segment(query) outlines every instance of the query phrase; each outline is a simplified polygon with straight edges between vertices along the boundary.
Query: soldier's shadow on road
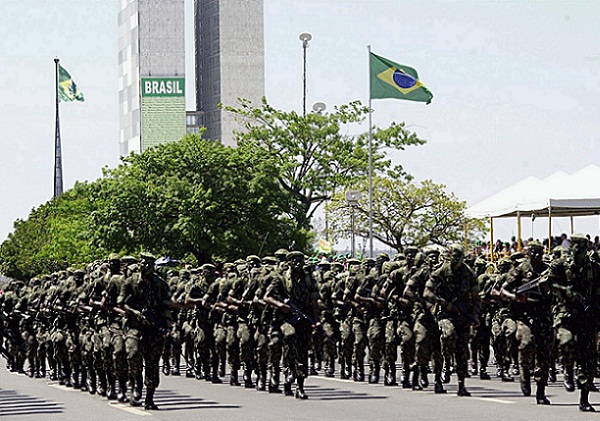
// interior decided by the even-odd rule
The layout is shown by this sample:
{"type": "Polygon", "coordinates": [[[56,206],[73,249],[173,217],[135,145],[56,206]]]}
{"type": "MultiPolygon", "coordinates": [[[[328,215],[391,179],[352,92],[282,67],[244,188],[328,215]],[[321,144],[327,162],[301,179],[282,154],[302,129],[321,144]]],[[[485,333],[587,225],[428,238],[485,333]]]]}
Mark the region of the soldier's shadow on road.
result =
{"type": "Polygon", "coordinates": [[[310,399],[315,400],[349,400],[372,399],[387,399],[387,396],[381,396],[360,392],[356,392],[348,390],[338,389],[326,387],[322,387],[315,385],[307,385],[305,388],[306,392],[310,399]]]}
{"type": "Polygon", "coordinates": [[[16,391],[0,389],[0,419],[9,419],[7,417],[33,415],[58,414],[63,412],[63,408],[56,402],[48,401],[31,396],[17,393],[16,391]]]}
{"type": "Polygon", "coordinates": [[[241,407],[240,405],[225,404],[218,402],[188,395],[180,394],[170,390],[157,390],[155,396],[154,401],[161,411],[193,410],[198,409],[237,409],[241,407]]]}
{"type": "MultiPolygon", "coordinates": [[[[496,389],[477,386],[471,386],[467,385],[467,388],[472,392],[474,397],[485,398],[525,398],[521,392],[520,393],[518,382],[515,389],[517,390],[504,391],[496,389]]],[[[453,394],[456,393],[456,387],[447,388],[449,394],[453,394]]]]}

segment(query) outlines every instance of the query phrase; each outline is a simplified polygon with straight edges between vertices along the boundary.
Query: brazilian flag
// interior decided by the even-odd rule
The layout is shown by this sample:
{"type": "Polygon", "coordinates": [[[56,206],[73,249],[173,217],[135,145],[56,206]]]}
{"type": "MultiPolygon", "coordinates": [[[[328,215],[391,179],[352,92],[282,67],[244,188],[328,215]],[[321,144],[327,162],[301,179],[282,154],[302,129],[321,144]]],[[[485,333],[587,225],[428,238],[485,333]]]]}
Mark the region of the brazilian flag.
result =
{"type": "Polygon", "coordinates": [[[66,102],[70,102],[76,100],[81,102],[84,101],[84,97],[83,93],[76,84],[70,75],[68,71],[59,64],[58,67],[58,96],[61,101],[66,102]]]}
{"type": "Polygon", "coordinates": [[[376,99],[391,98],[430,103],[433,97],[433,95],[423,84],[419,79],[417,71],[413,68],[399,64],[370,52],[370,93],[371,99],[376,99]]]}

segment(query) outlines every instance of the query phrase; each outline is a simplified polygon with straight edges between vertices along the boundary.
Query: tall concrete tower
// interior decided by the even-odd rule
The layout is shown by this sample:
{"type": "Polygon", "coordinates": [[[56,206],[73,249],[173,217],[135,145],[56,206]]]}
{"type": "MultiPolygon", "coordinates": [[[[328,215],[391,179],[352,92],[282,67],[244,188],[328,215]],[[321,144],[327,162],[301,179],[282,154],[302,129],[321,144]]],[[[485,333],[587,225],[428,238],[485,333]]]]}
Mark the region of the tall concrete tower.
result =
{"type": "Polygon", "coordinates": [[[236,106],[238,98],[249,99],[254,105],[258,105],[265,94],[264,69],[264,21],[263,0],[195,0],[194,8],[195,12],[195,48],[196,104],[197,110],[203,117],[203,124],[207,129],[204,135],[207,139],[218,140],[227,145],[234,145],[233,130],[241,130],[242,126],[235,121],[233,117],[217,108],[219,103],[236,106]]]}
{"type": "Polygon", "coordinates": [[[118,57],[119,71],[120,141],[120,154],[126,155],[133,151],[140,152],[151,146],[181,139],[186,134],[185,88],[184,8],[184,0],[119,0],[119,53],[118,57]]]}

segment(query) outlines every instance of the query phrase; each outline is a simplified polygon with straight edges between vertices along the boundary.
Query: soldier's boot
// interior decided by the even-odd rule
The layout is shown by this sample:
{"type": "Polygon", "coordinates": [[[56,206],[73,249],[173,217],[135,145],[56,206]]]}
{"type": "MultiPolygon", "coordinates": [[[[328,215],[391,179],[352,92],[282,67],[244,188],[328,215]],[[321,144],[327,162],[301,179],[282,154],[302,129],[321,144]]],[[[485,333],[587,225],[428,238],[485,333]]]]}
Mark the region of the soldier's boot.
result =
{"type": "Polygon", "coordinates": [[[97,389],[97,380],[96,373],[94,370],[90,370],[88,381],[88,393],[92,395],[96,393],[97,389]]]}
{"type": "Polygon", "coordinates": [[[504,382],[514,382],[514,377],[511,375],[510,370],[510,366],[505,366],[507,367],[502,368],[501,375],[501,380],[504,382]]]}
{"type": "Polygon", "coordinates": [[[107,383],[108,387],[106,390],[106,396],[108,400],[114,400],[117,398],[116,387],[116,379],[113,373],[107,373],[107,377],[108,381],[107,383]]]}
{"type": "Polygon", "coordinates": [[[519,367],[517,364],[513,364],[512,366],[511,373],[514,376],[519,375],[520,372],[519,367]]]}
{"type": "Polygon", "coordinates": [[[291,382],[286,381],[285,383],[284,381],[284,395],[287,396],[294,396],[294,392],[292,390],[292,386],[291,382]]]}
{"type": "Polygon", "coordinates": [[[420,371],[420,378],[419,382],[422,388],[427,388],[429,385],[427,365],[424,364],[419,367],[420,371]]]}
{"type": "Polygon", "coordinates": [[[136,377],[134,382],[135,386],[133,392],[134,398],[135,396],[138,401],[141,401],[142,396],[143,382],[143,377],[142,373],[138,373],[140,374],[136,377]]]}
{"type": "Polygon", "coordinates": [[[272,368],[270,372],[270,376],[268,390],[269,393],[282,393],[282,392],[279,386],[280,382],[280,375],[279,368],[272,368]]]}
{"type": "Polygon", "coordinates": [[[419,378],[419,370],[417,366],[415,366],[412,371],[412,390],[417,391],[423,390],[422,386],[420,385],[419,378]]]}
{"type": "Polygon", "coordinates": [[[313,376],[317,376],[318,374],[318,372],[315,367],[316,363],[316,356],[313,352],[309,357],[309,375],[313,376]]]}
{"type": "Polygon", "coordinates": [[[557,373],[556,364],[554,360],[553,359],[550,365],[548,379],[549,382],[554,383],[557,381],[557,373]]]}
{"type": "Polygon", "coordinates": [[[99,376],[98,383],[99,383],[97,392],[100,396],[104,397],[106,396],[107,388],[107,382],[106,373],[101,373],[103,374],[99,374],[99,376]]]}
{"type": "Polygon", "coordinates": [[[444,384],[448,384],[450,382],[451,374],[451,368],[446,365],[445,364],[442,370],[442,381],[444,384]]]}
{"type": "Polygon", "coordinates": [[[72,370],[72,378],[73,388],[76,389],[80,389],[81,385],[80,380],[80,372],[78,368],[76,368],[72,370]]]}
{"type": "Polygon", "coordinates": [[[539,405],[550,405],[550,402],[546,396],[545,393],[546,384],[544,380],[540,381],[536,381],[536,403],[539,405]]]}
{"type": "Polygon", "coordinates": [[[466,397],[472,396],[471,395],[471,394],[467,389],[465,386],[464,381],[465,380],[460,380],[458,381],[457,396],[466,397]]]}
{"type": "Polygon", "coordinates": [[[347,379],[349,378],[346,367],[345,360],[344,358],[340,358],[339,362],[340,364],[340,379],[347,379]]]}
{"type": "Polygon", "coordinates": [[[475,375],[477,375],[479,370],[478,367],[478,363],[477,358],[475,355],[472,361],[472,365],[471,369],[470,374],[475,375]]]}
{"type": "Polygon", "coordinates": [[[118,389],[117,398],[118,402],[125,403],[129,402],[129,400],[127,397],[127,383],[126,379],[122,377],[118,379],[118,389]]]}
{"type": "Polygon", "coordinates": [[[180,371],[181,355],[178,353],[174,355],[173,367],[171,371],[171,374],[174,376],[178,376],[180,375],[180,371]]]}
{"type": "Polygon", "coordinates": [[[87,377],[87,370],[83,369],[81,373],[80,388],[80,389],[82,392],[86,392],[90,389],[89,388],[87,377]]]}
{"type": "MultiPolygon", "coordinates": [[[[218,377],[224,377],[225,375],[225,367],[226,363],[225,356],[222,356],[219,363],[218,373],[218,377]]],[[[213,377],[215,377],[214,374],[213,372],[213,377]]]]}
{"type": "Polygon", "coordinates": [[[531,379],[530,372],[529,368],[525,367],[521,367],[520,382],[521,390],[524,396],[530,396],[531,394],[531,379]]]}
{"type": "Polygon", "coordinates": [[[389,371],[389,364],[386,362],[385,361],[383,366],[384,374],[384,383],[383,381],[384,386],[389,386],[390,375],[389,371]]]}
{"type": "Polygon", "coordinates": [[[265,366],[260,366],[258,371],[259,375],[259,378],[257,382],[257,390],[260,391],[265,391],[268,383],[267,376],[267,367],[265,366]]]}
{"type": "Polygon", "coordinates": [[[434,393],[437,394],[446,394],[447,392],[444,388],[441,376],[441,372],[440,372],[436,370],[435,374],[434,383],[434,393]]]}
{"type": "Polygon", "coordinates": [[[583,412],[595,412],[595,408],[590,404],[589,399],[589,391],[586,387],[582,387],[580,390],[579,410],[583,412]]]}
{"type": "Polygon", "coordinates": [[[325,377],[329,377],[330,378],[334,377],[335,369],[335,357],[329,357],[327,361],[328,361],[327,366],[325,372],[325,377]]]}
{"type": "Polygon", "coordinates": [[[563,383],[565,388],[568,392],[572,392],[575,390],[574,379],[574,370],[573,365],[567,365],[569,366],[565,366],[564,381],[563,383]]]}
{"type": "Polygon", "coordinates": [[[363,382],[364,380],[364,364],[362,363],[358,363],[354,370],[353,375],[353,380],[356,382],[363,382]]]}
{"type": "Polygon", "coordinates": [[[244,368],[243,373],[244,388],[255,388],[255,385],[253,381],[252,382],[252,377],[251,370],[244,368]]]}
{"type": "Polygon", "coordinates": [[[296,384],[295,397],[297,399],[305,400],[309,398],[308,397],[304,390],[304,383],[305,379],[301,377],[296,380],[296,384]]]}
{"type": "Polygon", "coordinates": [[[410,380],[410,373],[408,368],[406,364],[403,363],[403,369],[402,373],[401,384],[403,389],[408,389],[412,388],[412,384],[410,380]]]}
{"type": "Polygon", "coordinates": [[[34,366],[30,361],[29,366],[27,373],[26,373],[28,377],[33,378],[35,374],[35,368],[34,366]]]}
{"type": "Polygon", "coordinates": [[[130,377],[130,396],[129,403],[131,406],[138,407],[142,405],[141,400],[141,383],[138,383],[136,379],[130,377]]]}
{"type": "Polygon", "coordinates": [[[220,378],[219,374],[220,370],[218,366],[216,365],[214,366],[213,366],[211,382],[215,384],[219,384],[223,382],[222,381],[220,378]]]}
{"type": "Polygon", "coordinates": [[[482,365],[479,370],[479,376],[480,380],[491,380],[491,378],[486,369],[485,366],[482,365]]]}
{"type": "Polygon", "coordinates": [[[238,371],[236,370],[231,370],[230,375],[229,385],[232,386],[239,386],[241,385],[238,378],[238,371]]]}
{"type": "Polygon", "coordinates": [[[149,388],[148,386],[146,393],[144,405],[144,409],[147,410],[159,410],[158,406],[154,403],[154,399],[155,389],[153,388],[149,388]]]}
{"type": "Polygon", "coordinates": [[[370,365],[369,383],[372,384],[377,384],[379,381],[380,373],[380,369],[379,364],[375,363],[374,363],[370,365]]]}

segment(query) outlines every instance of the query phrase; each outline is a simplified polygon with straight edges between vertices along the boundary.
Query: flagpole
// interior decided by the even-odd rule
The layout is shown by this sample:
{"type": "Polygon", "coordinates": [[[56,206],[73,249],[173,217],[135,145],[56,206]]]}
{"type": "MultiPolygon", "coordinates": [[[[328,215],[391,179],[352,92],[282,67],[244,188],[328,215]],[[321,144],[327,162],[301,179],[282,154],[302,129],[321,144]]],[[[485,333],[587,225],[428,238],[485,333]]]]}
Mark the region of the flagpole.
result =
{"type": "Polygon", "coordinates": [[[63,192],[63,183],[62,164],[61,141],[60,135],[59,112],[58,80],[59,66],[59,58],[54,58],[55,66],[55,85],[56,107],[55,143],[55,154],[54,177],[54,197],[60,196],[63,192]]]}
{"type": "Polygon", "coordinates": [[[368,106],[369,110],[368,117],[368,123],[369,127],[368,132],[368,148],[369,170],[369,248],[370,252],[369,256],[373,258],[373,176],[372,153],[372,120],[371,97],[371,67],[370,63],[371,57],[371,46],[368,44],[369,66],[369,97],[368,106]]]}

